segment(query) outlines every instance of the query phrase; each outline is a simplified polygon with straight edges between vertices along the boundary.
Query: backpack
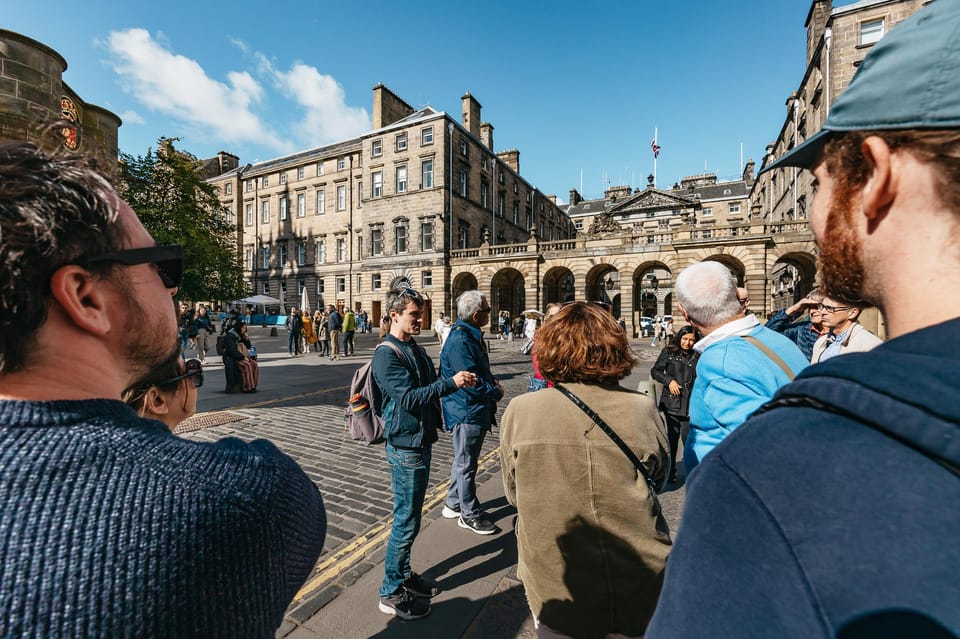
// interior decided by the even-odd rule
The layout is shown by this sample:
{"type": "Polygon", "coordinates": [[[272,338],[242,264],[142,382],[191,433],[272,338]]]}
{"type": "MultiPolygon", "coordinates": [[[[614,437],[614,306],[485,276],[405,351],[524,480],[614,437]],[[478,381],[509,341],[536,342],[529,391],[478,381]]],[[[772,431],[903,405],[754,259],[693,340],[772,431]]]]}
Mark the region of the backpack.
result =
{"type": "MultiPolygon", "coordinates": [[[[348,404],[345,410],[345,423],[344,430],[349,432],[353,440],[360,440],[366,445],[384,442],[384,421],[382,417],[382,395],[372,373],[372,359],[355,372],[350,385],[348,404]]],[[[385,346],[394,350],[403,365],[407,366],[406,358],[398,346],[388,341],[383,341],[376,348],[385,346]]]]}

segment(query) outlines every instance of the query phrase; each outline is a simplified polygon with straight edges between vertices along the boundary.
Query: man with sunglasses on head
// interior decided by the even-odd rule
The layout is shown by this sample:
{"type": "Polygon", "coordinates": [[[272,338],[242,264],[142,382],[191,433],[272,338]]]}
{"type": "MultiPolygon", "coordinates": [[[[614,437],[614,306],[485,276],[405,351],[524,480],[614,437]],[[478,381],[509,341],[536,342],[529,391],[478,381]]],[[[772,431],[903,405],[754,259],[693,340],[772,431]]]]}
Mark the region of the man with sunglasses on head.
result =
{"type": "Polygon", "coordinates": [[[426,617],[432,610],[428,599],[440,593],[440,587],[411,570],[411,549],[420,528],[422,511],[430,472],[432,444],[438,440],[438,430],[442,427],[440,398],[477,383],[475,373],[462,370],[446,378],[437,378],[433,362],[425,350],[412,338],[420,334],[424,299],[416,290],[398,287],[388,292],[385,306],[390,318],[390,332],[375,350],[371,366],[375,382],[382,396],[381,414],[384,420],[384,435],[387,461],[390,467],[393,496],[393,521],[384,562],[385,575],[379,590],[379,608],[382,612],[408,620],[426,617]]]}
{"type": "Polygon", "coordinates": [[[61,157],[44,152],[30,142],[0,142],[0,459],[0,529],[4,530],[0,566],[0,633],[4,636],[152,636],[273,637],[286,608],[314,566],[324,540],[326,520],[320,493],[298,465],[268,442],[227,439],[217,443],[193,442],[175,437],[161,422],[142,418],[121,401],[122,392],[179,354],[177,312],[173,301],[184,270],[180,246],[158,246],[132,210],[83,156],[61,157]]]}
{"type": "Polygon", "coordinates": [[[719,637],[797,639],[919,637],[926,639],[960,637],[960,547],[956,542],[960,485],[960,190],[960,0],[933,0],[890,30],[869,51],[846,90],[833,103],[821,130],[764,168],[795,167],[811,170],[818,184],[808,215],[818,246],[818,271],[829,315],[846,314],[847,299],[877,306],[884,316],[888,340],[867,352],[834,357],[804,370],[705,459],[688,486],[683,515],[647,639],[719,637]]]}
{"type": "Polygon", "coordinates": [[[810,362],[815,364],[845,353],[864,352],[871,350],[882,343],[882,340],[859,323],[859,318],[864,306],[858,303],[844,303],[826,295],[817,306],[822,315],[821,323],[829,331],[821,335],[814,345],[810,362]]]}

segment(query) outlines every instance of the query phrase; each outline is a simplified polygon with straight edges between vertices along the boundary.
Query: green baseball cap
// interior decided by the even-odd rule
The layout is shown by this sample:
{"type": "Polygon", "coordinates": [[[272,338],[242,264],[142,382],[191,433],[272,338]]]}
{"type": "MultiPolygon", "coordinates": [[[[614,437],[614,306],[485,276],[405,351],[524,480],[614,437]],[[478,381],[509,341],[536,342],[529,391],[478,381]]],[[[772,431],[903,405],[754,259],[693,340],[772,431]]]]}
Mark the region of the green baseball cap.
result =
{"type": "Polygon", "coordinates": [[[873,46],[846,89],[831,106],[828,117],[818,132],[761,170],[762,173],[778,167],[794,166],[809,169],[814,167],[825,144],[835,132],[916,129],[947,129],[960,127],[960,0],[935,0],[898,25],[873,46]]]}

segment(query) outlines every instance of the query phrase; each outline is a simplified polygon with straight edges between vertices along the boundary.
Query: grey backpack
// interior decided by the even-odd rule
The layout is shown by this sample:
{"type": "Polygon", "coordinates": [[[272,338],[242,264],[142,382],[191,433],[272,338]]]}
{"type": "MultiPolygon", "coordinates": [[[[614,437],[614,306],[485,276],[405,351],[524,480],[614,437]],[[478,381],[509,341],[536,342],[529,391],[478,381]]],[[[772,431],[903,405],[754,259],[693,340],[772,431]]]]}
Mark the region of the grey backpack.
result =
{"type": "MultiPolygon", "coordinates": [[[[372,359],[355,372],[350,386],[348,404],[345,411],[345,430],[349,432],[352,439],[361,441],[366,445],[384,442],[384,421],[382,417],[382,395],[372,373],[372,359]]],[[[406,359],[399,347],[388,341],[382,341],[377,347],[387,346],[393,350],[399,358],[402,365],[407,366],[406,359]]]]}

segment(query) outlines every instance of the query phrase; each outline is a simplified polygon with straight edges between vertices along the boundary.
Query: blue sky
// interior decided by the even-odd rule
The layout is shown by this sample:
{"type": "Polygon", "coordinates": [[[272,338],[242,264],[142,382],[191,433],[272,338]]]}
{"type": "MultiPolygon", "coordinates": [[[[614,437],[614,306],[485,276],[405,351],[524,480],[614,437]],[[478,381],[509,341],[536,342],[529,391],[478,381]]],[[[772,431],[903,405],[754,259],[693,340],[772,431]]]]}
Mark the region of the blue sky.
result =
{"type": "Polygon", "coordinates": [[[668,189],[679,177],[711,170],[724,179],[737,176],[748,157],[760,162],[765,147],[778,133],[785,117],[785,100],[798,85],[805,68],[805,20],[810,0],[796,0],[577,2],[395,3],[391,2],[240,2],[170,0],[160,3],[104,1],[0,0],[0,26],[38,40],[60,53],[69,63],[64,79],[84,100],[111,110],[125,120],[118,137],[121,152],[143,155],[161,136],[182,138],[179,147],[203,158],[224,150],[237,154],[242,162],[259,161],[348,138],[369,129],[373,85],[382,82],[414,107],[428,105],[460,117],[462,95],[469,90],[483,105],[482,119],[494,125],[495,150],[520,149],[521,173],[542,191],[567,201],[569,188],[579,188],[588,197],[601,197],[605,183],[643,185],[654,167],[650,143],[656,127],[661,151],[657,164],[657,185],[668,189]]]}

